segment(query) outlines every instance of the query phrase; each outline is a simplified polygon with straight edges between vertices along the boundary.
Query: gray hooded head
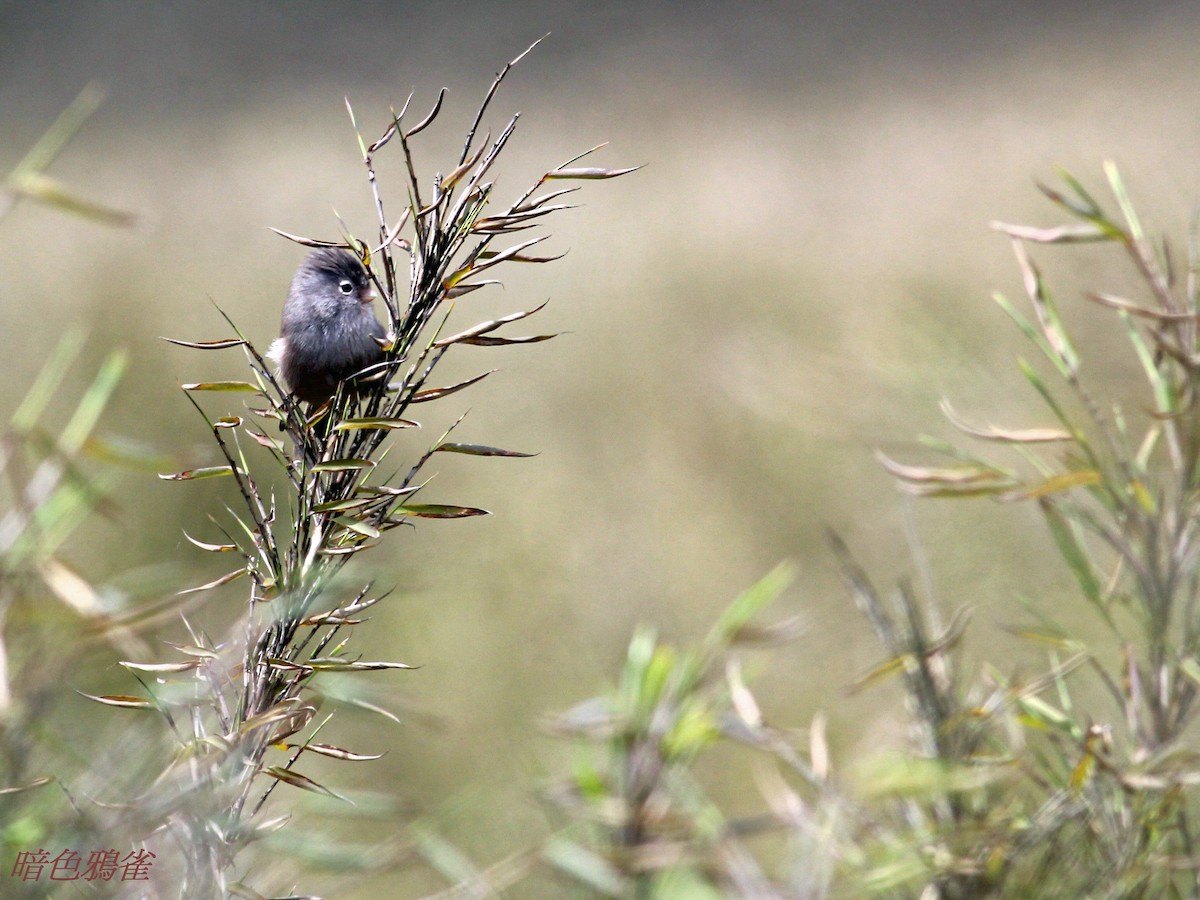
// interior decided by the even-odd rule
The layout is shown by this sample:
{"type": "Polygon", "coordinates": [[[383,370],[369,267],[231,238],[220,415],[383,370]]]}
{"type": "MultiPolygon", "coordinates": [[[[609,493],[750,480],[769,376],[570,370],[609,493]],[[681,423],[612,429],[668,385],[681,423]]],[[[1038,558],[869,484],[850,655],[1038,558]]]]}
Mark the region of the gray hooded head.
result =
{"type": "Polygon", "coordinates": [[[377,340],[385,337],[386,331],[370,309],[375,296],[365,269],[353,254],[340,248],[320,248],[310,254],[296,271],[282,315],[281,335],[267,354],[277,362],[286,384],[299,400],[314,403],[323,402],[333,395],[339,384],[382,358],[382,351],[377,340]]]}

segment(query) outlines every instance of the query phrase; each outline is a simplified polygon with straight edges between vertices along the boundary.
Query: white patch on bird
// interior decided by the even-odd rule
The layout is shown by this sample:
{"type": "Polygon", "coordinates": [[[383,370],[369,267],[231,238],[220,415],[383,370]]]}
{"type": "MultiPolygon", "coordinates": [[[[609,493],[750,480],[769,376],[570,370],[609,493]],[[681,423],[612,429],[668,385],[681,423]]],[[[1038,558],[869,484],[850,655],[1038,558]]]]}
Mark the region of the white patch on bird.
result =
{"type": "Polygon", "coordinates": [[[286,351],[286,339],[281,337],[274,340],[267,351],[266,356],[269,359],[278,367],[282,367],[283,358],[286,351]]]}

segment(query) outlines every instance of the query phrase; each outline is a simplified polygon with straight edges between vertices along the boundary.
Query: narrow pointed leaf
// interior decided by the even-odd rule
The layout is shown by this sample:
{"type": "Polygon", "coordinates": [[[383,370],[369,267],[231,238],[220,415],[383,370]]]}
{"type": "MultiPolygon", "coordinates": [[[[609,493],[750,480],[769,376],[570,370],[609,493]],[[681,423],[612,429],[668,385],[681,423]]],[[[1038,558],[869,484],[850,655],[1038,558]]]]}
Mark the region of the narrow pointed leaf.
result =
{"type": "Polygon", "coordinates": [[[247,568],[243,566],[206,584],[177,592],[179,596],[201,592],[219,587],[231,582],[247,574],[247,568]]]}
{"type": "Polygon", "coordinates": [[[453,442],[445,442],[434,448],[435,452],[449,452],[479,456],[493,456],[502,457],[525,458],[536,456],[538,454],[504,450],[499,448],[482,445],[453,442]]]}
{"type": "Polygon", "coordinates": [[[1060,553],[1087,599],[1101,611],[1107,620],[1109,614],[1103,596],[1100,579],[1097,575],[1088,552],[1074,529],[1058,508],[1051,502],[1041,500],[1042,511],[1060,553]]]}
{"type": "Polygon", "coordinates": [[[324,247],[348,249],[352,249],[350,245],[344,242],[333,242],[307,238],[292,234],[270,226],[271,231],[287,239],[304,246],[315,247],[315,248],[324,247]]]}
{"type": "Polygon", "coordinates": [[[357,509],[367,506],[378,501],[373,497],[362,497],[362,498],[331,501],[325,502],[312,507],[312,512],[340,512],[348,510],[357,509]]]}
{"type": "Polygon", "coordinates": [[[286,749],[299,749],[336,759],[348,761],[370,761],[382,758],[383,754],[362,754],[353,752],[327,744],[315,743],[309,743],[301,745],[288,743],[281,745],[286,749]]]}
{"type": "Polygon", "coordinates": [[[282,767],[273,766],[262,769],[263,773],[287,784],[311,792],[318,793],[349,802],[347,798],[305,776],[282,767]]]}
{"type": "Polygon", "coordinates": [[[405,504],[394,508],[395,513],[406,516],[429,518],[461,518],[485,515],[490,515],[489,511],[482,509],[462,506],[439,504],[405,504]]]}
{"type": "Polygon", "coordinates": [[[218,382],[196,383],[181,384],[182,389],[189,391],[241,392],[262,394],[261,390],[255,385],[242,381],[222,381],[218,382]]]}
{"type": "Polygon", "coordinates": [[[480,323],[450,337],[438,340],[432,345],[436,348],[446,347],[459,342],[492,332],[504,325],[530,316],[541,310],[547,304],[543,303],[533,309],[510,314],[496,319],[480,323]]]}
{"type": "Polygon", "coordinates": [[[338,671],[342,672],[357,671],[371,671],[395,669],[412,670],[414,666],[395,662],[381,661],[353,661],[334,659],[319,659],[315,658],[309,660],[307,664],[316,671],[338,671]]]}
{"type": "Polygon", "coordinates": [[[1001,499],[1018,502],[1045,497],[1055,493],[1066,491],[1081,486],[1089,486],[1102,483],[1103,478],[1100,472],[1090,469],[1064,473],[1045,479],[1034,485],[1002,495],[1001,499]]]}
{"type": "Polygon", "coordinates": [[[45,776],[34,780],[23,785],[11,787],[0,788],[0,795],[9,795],[29,791],[54,783],[57,780],[52,776],[45,776]]]}
{"type": "Polygon", "coordinates": [[[106,705],[122,708],[139,709],[156,709],[157,705],[153,701],[143,698],[127,695],[107,695],[97,696],[78,691],[84,697],[106,705]]]}
{"type": "Polygon", "coordinates": [[[485,336],[470,337],[462,339],[460,343],[477,346],[500,346],[541,342],[560,336],[556,334],[547,334],[509,338],[483,335],[485,336]]]}
{"type": "Polygon", "coordinates": [[[233,474],[233,468],[227,464],[223,466],[204,467],[171,474],[159,474],[158,477],[163,480],[177,481],[194,480],[231,475],[233,474]]]}
{"type": "Polygon", "coordinates": [[[411,398],[410,403],[416,403],[432,401],[456,392],[480,381],[497,370],[489,370],[466,380],[450,386],[425,390],[414,393],[411,398]]]}
{"type": "Polygon", "coordinates": [[[200,541],[191,537],[185,530],[183,533],[186,539],[194,545],[203,550],[211,552],[233,552],[241,549],[235,544],[214,544],[200,541]]]}
{"type": "Polygon", "coordinates": [[[339,431],[372,429],[379,430],[387,430],[409,428],[420,428],[420,423],[400,418],[374,417],[368,418],[356,418],[343,420],[336,425],[334,430],[339,431]]]}
{"type": "Polygon", "coordinates": [[[1091,242],[1112,240],[1112,235],[1110,231],[1093,222],[1070,224],[1044,228],[993,221],[991,227],[1014,238],[1035,243],[1054,244],[1091,242]]]}
{"type": "Polygon", "coordinates": [[[333,520],[340,526],[368,538],[376,538],[380,537],[380,530],[371,524],[344,516],[338,516],[333,520]]]}
{"type": "Polygon", "coordinates": [[[983,440],[1010,443],[1040,443],[1073,440],[1073,434],[1059,428],[1003,429],[989,425],[981,427],[970,425],[958,417],[948,402],[943,400],[941,404],[942,411],[953,425],[967,435],[983,440]]]}
{"type": "Polygon", "coordinates": [[[984,465],[965,465],[949,467],[924,467],[902,464],[891,459],[877,450],[875,457],[890,474],[902,480],[910,482],[929,482],[941,484],[969,484],[1011,479],[1011,475],[1000,470],[984,465]]]}
{"type": "Polygon", "coordinates": [[[120,661],[119,665],[131,670],[159,674],[180,673],[193,670],[202,664],[197,660],[172,663],[137,663],[130,661],[120,661]]]}
{"type": "Polygon", "coordinates": [[[339,472],[371,469],[375,467],[375,461],[359,459],[340,459],[321,462],[312,466],[311,471],[316,472],[339,472]]]}
{"type": "Polygon", "coordinates": [[[166,337],[160,338],[172,344],[195,349],[207,350],[224,349],[239,346],[243,346],[247,343],[245,340],[238,338],[201,342],[188,341],[166,337]]]}
{"type": "Polygon", "coordinates": [[[549,172],[544,176],[547,180],[556,179],[605,179],[617,177],[637,171],[642,166],[635,166],[627,168],[616,169],[591,167],[565,168],[556,169],[549,172]]]}

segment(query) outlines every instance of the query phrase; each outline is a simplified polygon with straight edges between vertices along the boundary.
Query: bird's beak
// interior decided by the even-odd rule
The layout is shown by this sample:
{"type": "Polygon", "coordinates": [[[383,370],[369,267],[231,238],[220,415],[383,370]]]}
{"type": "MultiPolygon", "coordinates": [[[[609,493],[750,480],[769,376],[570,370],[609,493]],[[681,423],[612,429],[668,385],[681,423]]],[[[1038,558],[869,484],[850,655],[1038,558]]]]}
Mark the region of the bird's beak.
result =
{"type": "Polygon", "coordinates": [[[369,284],[359,291],[358,298],[363,305],[369,305],[378,298],[372,285],[369,284]]]}

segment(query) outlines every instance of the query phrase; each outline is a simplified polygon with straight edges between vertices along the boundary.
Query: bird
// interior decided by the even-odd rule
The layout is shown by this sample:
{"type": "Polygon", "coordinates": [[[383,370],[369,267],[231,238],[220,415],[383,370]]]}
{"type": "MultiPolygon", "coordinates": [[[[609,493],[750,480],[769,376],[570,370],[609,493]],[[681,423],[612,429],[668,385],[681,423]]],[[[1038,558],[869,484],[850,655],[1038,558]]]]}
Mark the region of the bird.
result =
{"type": "Polygon", "coordinates": [[[330,399],[342,383],[383,359],[383,347],[387,341],[387,332],[370,307],[376,296],[371,281],[363,265],[355,255],[342,248],[322,247],[310,253],[296,270],[282,313],[280,334],[266,354],[276,365],[288,389],[298,401],[319,405],[330,399]]]}

